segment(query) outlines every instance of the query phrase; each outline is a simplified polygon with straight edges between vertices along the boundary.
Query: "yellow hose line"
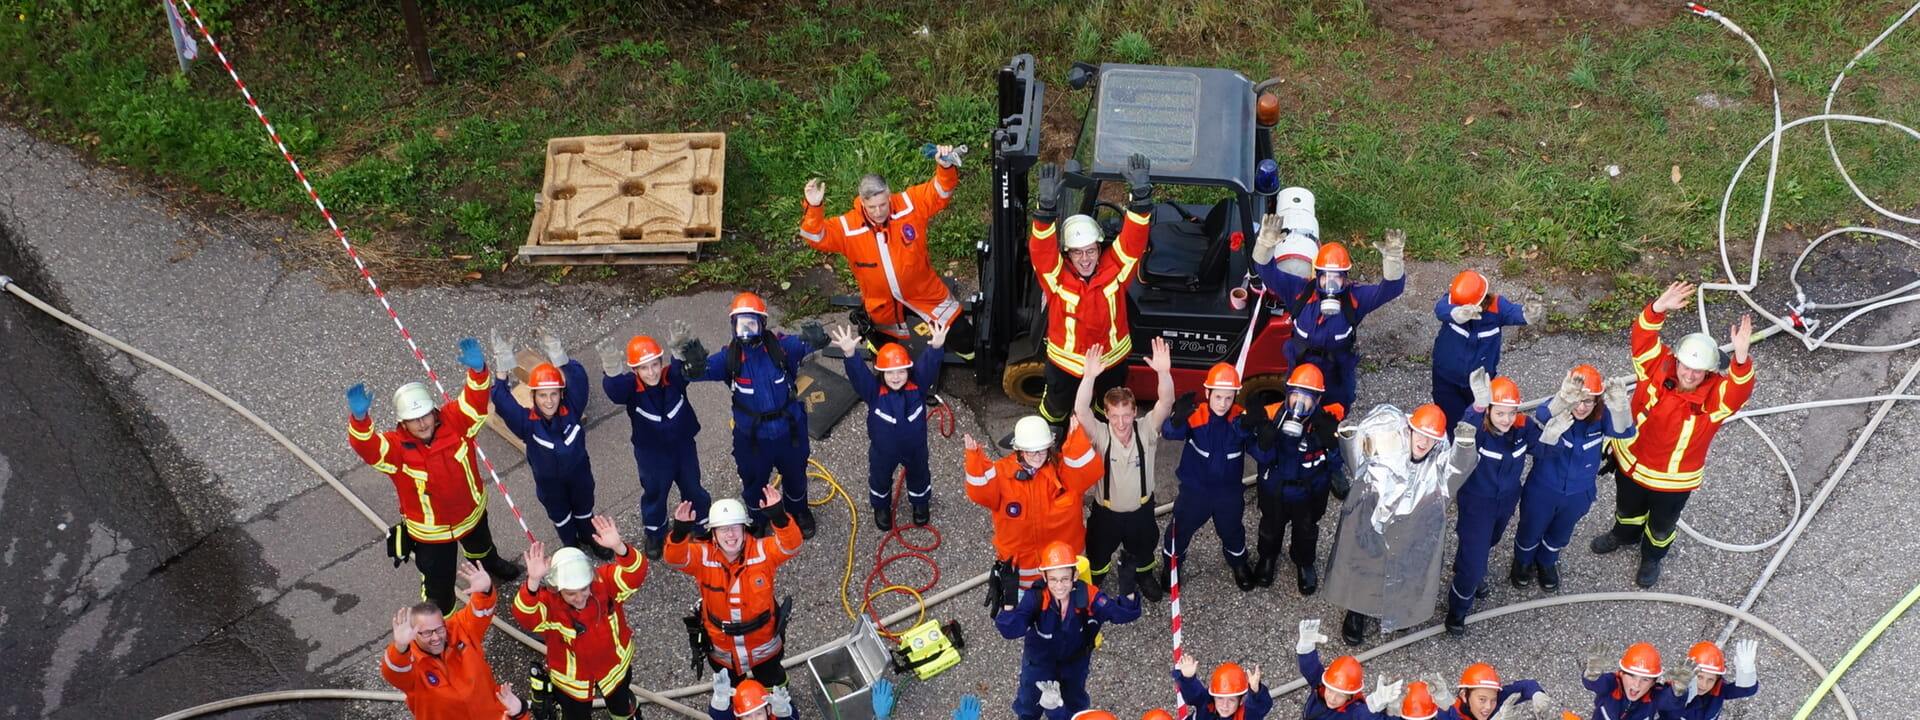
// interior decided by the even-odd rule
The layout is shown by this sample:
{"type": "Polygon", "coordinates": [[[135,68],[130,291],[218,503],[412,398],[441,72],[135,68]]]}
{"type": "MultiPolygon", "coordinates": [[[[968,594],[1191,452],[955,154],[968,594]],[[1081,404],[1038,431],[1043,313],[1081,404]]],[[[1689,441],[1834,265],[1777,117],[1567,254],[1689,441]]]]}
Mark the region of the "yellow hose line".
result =
{"type": "Polygon", "coordinates": [[[1920,598],[1920,585],[1916,585],[1901,602],[1887,612],[1849,651],[1826,675],[1794,716],[1792,720],[1806,720],[1820,703],[1834,688],[1836,682],[1870,646],[1876,642],[1882,633],[1920,598]]]}

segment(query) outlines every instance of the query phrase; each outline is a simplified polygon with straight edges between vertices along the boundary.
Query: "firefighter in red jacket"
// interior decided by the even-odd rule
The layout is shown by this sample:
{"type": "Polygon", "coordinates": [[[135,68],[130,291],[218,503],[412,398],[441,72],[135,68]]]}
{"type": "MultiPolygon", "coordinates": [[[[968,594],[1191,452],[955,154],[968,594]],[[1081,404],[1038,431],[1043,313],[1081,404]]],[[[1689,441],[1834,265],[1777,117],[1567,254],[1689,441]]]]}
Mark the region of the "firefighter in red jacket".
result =
{"type": "Polygon", "coordinates": [[[1040,416],[1026,416],[1017,421],[1012,438],[1014,452],[997,460],[989,460],[982,445],[969,434],[964,436],[967,499],[990,510],[993,517],[993,543],[997,561],[993,570],[995,576],[989,583],[989,607],[997,611],[1020,600],[1015,593],[999,597],[1011,576],[1024,588],[1041,578],[1042,552],[1051,541],[1065,542],[1077,554],[1084,552],[1086,531],[1082,511],[1084,495],[1102,477],[1103,467],[1085,432],[1074,422],[1060,452],[1054,453],[1051,432],[1040,416]]]}
{"type": "Polygon", "coordinates": [[[861,292],[864,307],[853,315],[853,323],[878,347],[876,334],[897,342],[910,337],[908,311],[930,323],[948,324],[954,328],[952,350],[962,358],[972,360],[974,335],[970,321],[963,315],[960,302],[933,268],[928,251],[928,225],[932,218],[947,206],[959,185],[958,168],[960,161],[953,146],[941,145],[933,149],[937,167],[933,179],[894,194],[882,175],[864,175],[858,186],[856,207],[830,220],[824,214],[825,186],[819,178],[809,179],[804,188],[805,209],[799,236],[816,250],[845,255],[861,292]],[[863,312],[868,322],[859,321],[863,312]]]}
{"type": "Polygon", "coordinates": [[[392,644],[385,649],[381,670],[383,678],[406,695],[406,703],[416,720],[464,720],[522,715],[526,705],[513,696],[509,687],[496,683],[482,645],[496,604],[491,577],[476,562],[461,563],[458,571],[468,588],[460,597],[468,603],[444,620],[438,607],[426,601],[398,611],[392,620],[392,644]]]}
{"type": "Polygon", "coordinates": [[[695,510],[689,501],[677,506],[663,557],[669,566],[693,577],[700,593],[699,609],[709,643],[708,663],[714,670],[730,669],[734,677],[755,679],[767,688],[784,688],[788,677],[783,666],[785,625],[790,603],[777,603],[774,587],[777,568],[796,555],[803,541],[796,523],[786,514],[779,491],[768,486],[760,506],[772,530],[768,537],[754,537],[748,529],[749,517],[743,502],[728,497],[714,502],[707,515],[708,533],[695,537],[695,510]]]}
{"type": "Polygon", "coordinates": [[[470,337],[459,341],[460,360],[468,369],[463,391],[447,405],[436,407],[431,389],[421,383],[410,383],[397,389],[393,397],[399,427],[376,434],[369,413],[372,399],[364,383],[355,385],[346,392],[351,415],[349,426],[350,445],[366,464],[389,476],[395,488],[404,522],[389,531],[389,554],[397,560],[412,555],[423,579],[423,596],[449,615],[454,611],[454,579],[458,558],[456,547],[503,582],[519,578],[521,569],[496,553],[487,519],[487,496],[473,441],[488,418],[491,381],[478,340],[470,337]]]}
{"type": "Polygon", "coordinates": [[[1137,153],[1130,157],[1122,178],[1129,184],[1130,198],[1124,226],[1111,251],[1103,251],[1104,231],[1092,216],[1075,214],[1056,226],[1061,185],[1059,166],[1050,163],[1039,168],[1029,245],[1030,256],[1049,311],[1045,348],[1049,362],[1044,371],[1045,386],[1039,410],[1056,432],[1065,428],[1084,369],[1083,359],[1090,346],[1105,346],[1105,371],[1095,377],[1094,397],[1103,397],[1107,390],[1123,385],[1127,374],[1125,360],[1131,351],[1131,334],[1125,297],[1147,247],[1153,203],[1149,159],[1137,153]]]}
{"type": "Polygon", "coordinates": [[[1730,329],[1731,365],[1708,334],[1689,333],[1671,350],[1660,341],[1659,333],[1668,312],[1686,307],[1693,295],[1694,285],[1676,281],[1642,311],[1630,333],[1636,382],[1631,407],[1638,435],[1612,444],[1616,490],[1616,521],[1610,532],[1592,539],[1591,551],[1606,555],[1624,545],[1640,543],[1640,560],[1635,582],[1646,589],[1658,583],[1663,559],[1675,537],[1677,521],[1692,491],[1701,484],[1709,446],[1721,425],[1742,408],[1752,394],[1755,376],[1749,350],[1752,332],[1750,315],[1730,329]]]}
{"type": "Polygon", "coordinates": [[[640,588],[649,568],[645,556],[623,541],[610,516],[597,515],[592,519],[593,541],[615,553],[614,562],[595,568],[587,555],[575,547],[562,547],[548,559],[543,542],[533,541],[525,554],[529,577],[515,598],[512,610],[515,621],[545,642],[549,677],[559,692],[553,695],[565,720],[583,720],[591,715],[593,697],[601,696],[614,720],[625,720],[639,715],[631,687],[632,631],[624,612],[624,602],[640,588]]]}

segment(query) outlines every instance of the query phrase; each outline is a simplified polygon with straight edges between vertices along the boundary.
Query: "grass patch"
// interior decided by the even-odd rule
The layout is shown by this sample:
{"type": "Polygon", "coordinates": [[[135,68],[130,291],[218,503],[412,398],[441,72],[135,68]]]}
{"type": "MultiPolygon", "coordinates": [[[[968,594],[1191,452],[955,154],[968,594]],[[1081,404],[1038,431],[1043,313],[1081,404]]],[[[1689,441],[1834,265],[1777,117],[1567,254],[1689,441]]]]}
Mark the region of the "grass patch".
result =
{"type": "MultiPolygon", "coordinates": [[[[1682,17],[1643,30],[1572,26],[1563,38],[1467,50],[1381,28],[1361,0],[1309,0],[1251,18],[1242,6],[1212,0],[1070,4],[910,1],[870,7],[820,0],[792,3],[541,3],[495,0],[426,6],[440,85],[417,82],[397,13],[389,4],[305,0],[271,3],[206,0],[198,4],[286,141],[351,233],[377,233],[424,257],[470,257],[463,270],[498,271],[526,236],[546,138],[563,135],[714,130],[729,132],[727,234],[701,263],[647,285],[655,293],[722,285],[770,290],[824,264],[846,283],[841,261],[803,249],[794,237],[804,180],[825,177],[831,210],[845,209],[859,174],[880,171],[900,186],[925,179],[932,167],[916,150],[923,142],[967,143],[976,150],[954,205],[930,232],[935,256],[964,273],[984,223],[987,132],[993,124],[992,71],[1016,52],[1037,55],[1054,103],[1073,102],[1064,77],[1071,60],[1228,66],[1257,79],[1284,77],[1277,153],[1287,181],[1314,189],[1328,236],[1367,241],[1388,225],[1408,228],[1414,256],[1445,259],[1484,254],[1537,271],[1623,273],[1647,250],[1705,257],[1727,174],[1770,124],[1767,87],[1743,43],[1706,21],[1682,17]]],[[[159,13],[148,0],[28,0],[0,25],[1,96],[16,120],[45,135],[247,208],[282,213],[312,228],[319,220],[211,57],[182,77],[168,54],[159,13]]],[[[1904,6],[1885,2],[1731,0],[1718,8],[1746,26],[1774,56],[1790,115],[1816,111],[1833,72],[1904,6]]],[[[1811,230],[1863,217],[1829,164],[1816,129],[1788,136],[1775,220],[1811,230]]],[[[1886,130],[1839,125],[1834,134],[1859,183],[1890,208],[1920,204],[1920,187],[1901,181],[1920,151],[1886,130]]],[[[1864,114],[1912,115],[1920,62],[1911,40],[1895,36],[1851,77],[1837,108],[1864,114]]],[[[1744,180],[1729,227],[1751,233],[1762,172],[1744,180]]],[[[836,289],[795,286],[809,303],[836,289]]]]}

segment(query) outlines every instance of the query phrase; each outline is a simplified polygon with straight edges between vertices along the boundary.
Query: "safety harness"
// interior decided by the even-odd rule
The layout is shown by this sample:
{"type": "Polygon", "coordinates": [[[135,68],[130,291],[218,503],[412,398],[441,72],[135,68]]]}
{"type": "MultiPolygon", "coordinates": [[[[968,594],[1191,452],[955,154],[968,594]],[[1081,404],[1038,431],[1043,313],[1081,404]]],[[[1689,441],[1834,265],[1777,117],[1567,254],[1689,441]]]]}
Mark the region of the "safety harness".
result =
{"type": "MultiPolygon", "coordinates": [[[[798,390],[793,378],[786,377],[787,369],[785,353],[774,333],[769,331],[761,333],[756,340],[767,353],[780,377],[788,389],[788,402],[774,410],[762,413],[751,409],[741,402],[737,392],[731,394],[733,409],[752,418],[748,431],[753,440],[751,451],[757,454],[759,441],[758,428],[762,422],[783,419],[788,413],[788,409],[792,402],[798,398],[798,390]]],[[[736,337],[731,343],[726,356],[728,380],[731,386],[738,388],[742,367],[746,359],[747,343],[736,337]]],[[[795,446],[799,445],[797,424],[789,424],[789,442],[795,446]]]]}

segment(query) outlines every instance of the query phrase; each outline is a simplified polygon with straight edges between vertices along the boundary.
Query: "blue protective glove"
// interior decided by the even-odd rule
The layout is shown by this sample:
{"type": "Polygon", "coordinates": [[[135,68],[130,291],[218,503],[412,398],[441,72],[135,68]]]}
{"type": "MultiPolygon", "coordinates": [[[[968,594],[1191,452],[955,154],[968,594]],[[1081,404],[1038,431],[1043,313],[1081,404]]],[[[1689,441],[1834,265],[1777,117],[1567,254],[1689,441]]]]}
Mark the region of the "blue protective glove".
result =
{"type": "Polygon", "coordinates": [[[879,678],[875,683],[872,689],[872,707],[874,716],[880,720],[886,720],[890,717],[896,701],[893,683],[885,678],[879,678]]]}
{"type": "Polygon", "coordinates": [[[460,354],[459,361],[473,371],[480,372],[486,370],[486,362],[479,341],[472,337],[466,337],[459,341],[460,354]]]}
{"type": "Polygon", "coordinates": [[[959,707],[952,714],[953,720],[979,720],[981,712],[981,702],[974,694],[966,694],[961,700],[959,707]]]}
{"type": "Polygon", "coordinates": [[[372,403],[371,397],[364,383],[359,383],[347,390],[346,395],[352,417],[358,420],[366,419],[372,403]]]}

